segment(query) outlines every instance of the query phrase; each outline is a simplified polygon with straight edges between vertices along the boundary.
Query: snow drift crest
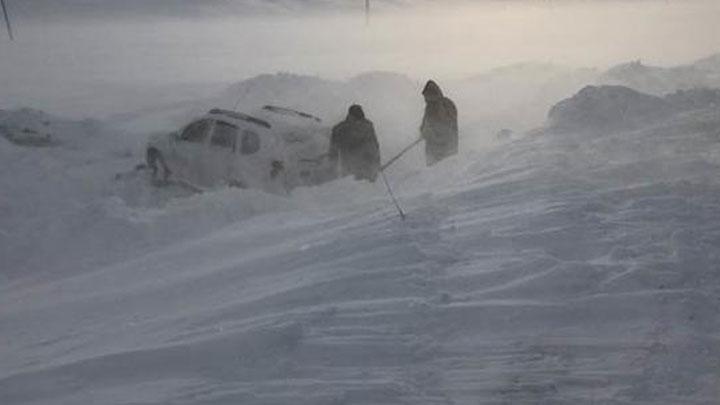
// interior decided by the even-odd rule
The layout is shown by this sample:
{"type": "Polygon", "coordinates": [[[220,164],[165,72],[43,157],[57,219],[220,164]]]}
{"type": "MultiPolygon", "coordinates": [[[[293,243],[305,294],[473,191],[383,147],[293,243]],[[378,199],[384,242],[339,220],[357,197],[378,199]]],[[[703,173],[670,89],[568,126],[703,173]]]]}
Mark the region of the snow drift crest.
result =
{"type": "Polygon", "coordinates": [[[587,131],[601,133],[636,129],[649,124],[661,122],[667,119],[674,114],[681,112],[709,108],[714,108],[720,104],[720,89],[699,88],[688,90],[681,90],[663,97],[645,94],[627,87],[605,85],[607,86],[586,86],[573,96],[554,105],[548,113],[549,127],[556,131],[562,132],[571,131],[587,131]]]}

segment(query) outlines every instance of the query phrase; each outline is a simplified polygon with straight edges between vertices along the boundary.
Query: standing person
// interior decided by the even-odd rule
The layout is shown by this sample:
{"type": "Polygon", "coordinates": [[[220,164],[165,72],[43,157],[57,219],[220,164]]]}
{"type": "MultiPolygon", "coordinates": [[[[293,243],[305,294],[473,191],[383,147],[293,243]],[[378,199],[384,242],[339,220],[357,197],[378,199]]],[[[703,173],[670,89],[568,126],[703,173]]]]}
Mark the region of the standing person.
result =
{"type": "Polygon", "coordinates": [[[358,180],[362,179],[374,182],[379,172],[380,166],[380,155],[379,146],[372,121],[366,119],[361,106],[353,105],[349,108],[347,118],[335,126],[332,131],[328,156],[334,168],[339,166],[341,176],[353,175],[358,180]]]}
{"type": "Polygon", "coordinates": [[[425,141],[426,149],[426,158],[427,166],[431,166],[445,158],[457,154],[458,150],[458,133],[457,110],[455,104],[448,98],[444,96],[441,89],[434,81],[430,80],[427,83],[422,93],[426,102],[426,106],[424,115],[420,130],[421,136],[425,141]]]}

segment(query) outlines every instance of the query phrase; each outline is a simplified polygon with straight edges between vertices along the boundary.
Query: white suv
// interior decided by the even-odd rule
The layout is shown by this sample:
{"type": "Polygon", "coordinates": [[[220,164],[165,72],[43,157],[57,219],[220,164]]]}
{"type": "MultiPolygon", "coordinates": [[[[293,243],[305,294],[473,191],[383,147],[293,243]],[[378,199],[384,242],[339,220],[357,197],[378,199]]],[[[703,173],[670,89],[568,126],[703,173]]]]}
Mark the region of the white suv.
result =
{"type": "Polygon", "coordinates": [[[181,131],[152,137],[147,147],[147,162],[156,179],[162,170],[162,179],[180,181],[200,190],[220,186],[232,186],[261,189],[272,193],[284,193],[297,186],[317,184],[334,178],[334,171],[324,157],[328,150],[330,131],[319,118],[296,110],[273,106],[265,106],[256,113],[249,115],[221,109],[213,109],[203,116],[184,127],[181,131]]]}

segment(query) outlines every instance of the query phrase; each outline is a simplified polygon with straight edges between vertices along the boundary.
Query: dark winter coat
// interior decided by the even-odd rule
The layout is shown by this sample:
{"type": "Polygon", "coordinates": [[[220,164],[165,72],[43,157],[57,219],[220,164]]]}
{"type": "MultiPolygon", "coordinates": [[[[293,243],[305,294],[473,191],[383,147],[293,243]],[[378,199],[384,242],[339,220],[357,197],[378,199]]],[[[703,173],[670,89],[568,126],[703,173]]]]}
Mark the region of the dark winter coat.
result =
{"type": "Polygon", "coordinates": [[[380,154],[378,142],[372,122],[366,119],[360,106],[355,105],[350,108],[347,118],[333,128],[330,142],[329,159],[339,166],[341,176],[353,175],[357,179],[363,179],[374,182],[378,175],[380,164],[380,154]]]}
{"type": "Polygon", "coordinates": [[[457,110],[455,105],[449,98],[445,97],[437,84],[433,81],[429,81],[425,87],[422,93],[426,100],[426,106],[424,115],[420,130],[422,138],[425,140],[427,165],[430,166],[447,157],[457,154],[458,150],[458,131],[457,110]]]}

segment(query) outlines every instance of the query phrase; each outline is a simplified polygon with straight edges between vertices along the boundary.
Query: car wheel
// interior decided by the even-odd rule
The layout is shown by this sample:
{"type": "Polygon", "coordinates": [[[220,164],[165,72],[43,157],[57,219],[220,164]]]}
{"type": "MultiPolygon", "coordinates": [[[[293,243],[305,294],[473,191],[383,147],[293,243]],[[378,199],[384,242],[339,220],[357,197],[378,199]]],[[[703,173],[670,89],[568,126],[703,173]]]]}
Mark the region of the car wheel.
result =
{"type": "Polygon", "coordinates": [[[245,184],[241,181],[240,180],[232,179],[227,182],[227,185],[232,188],[239,188],[243,189],[247,188],[245,184]]]}

